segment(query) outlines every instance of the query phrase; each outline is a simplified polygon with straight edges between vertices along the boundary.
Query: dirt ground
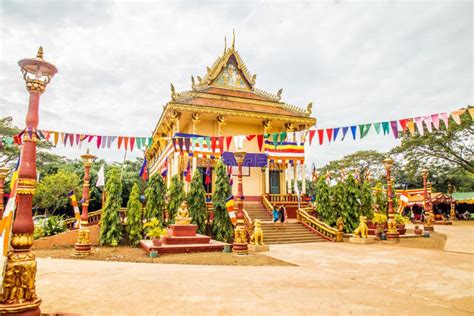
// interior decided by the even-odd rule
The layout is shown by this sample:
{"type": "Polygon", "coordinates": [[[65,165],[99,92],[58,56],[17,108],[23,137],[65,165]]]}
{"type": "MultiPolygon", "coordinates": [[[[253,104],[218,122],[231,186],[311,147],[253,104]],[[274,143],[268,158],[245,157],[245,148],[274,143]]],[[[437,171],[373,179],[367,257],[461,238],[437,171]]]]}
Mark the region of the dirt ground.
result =
{"type": "MultiPolygon", "coordinates": [[[[129,262],[173,264],[215,265],[246,266],[291,266],[292,264],[261,254],[250,254],[246,256],[236,256],[230,253],[214,252],[209,252],[182,254],[169,254],[161,256],[157,258],[149,258],[141,248],[133,248],[132,247],[92,247],[91,254],[85,258],[89,260],[129,262]]],[[[33,250],[34,254],[40,258],[72,259],[83,260],[84,259],[75,257],[72,248],[68,247],[67,248],[45,249],[41,249],[33,250]]]]}
{"type": "MultiPolygon", "coordinates": [[[[426,237],[406,238],[400,238],[400,243],[395,243],[388,241],[378,241],[379,244],[390,246],[397,246],[413,248],[418,248],[436,250],[443,250],[445,246],[447,238],[446,235],[434,232],[431,232],[430,237],[424,238],[426,237]]],[[[413,232],[408,228],[407,233],[413,234],[413,232]]]]}

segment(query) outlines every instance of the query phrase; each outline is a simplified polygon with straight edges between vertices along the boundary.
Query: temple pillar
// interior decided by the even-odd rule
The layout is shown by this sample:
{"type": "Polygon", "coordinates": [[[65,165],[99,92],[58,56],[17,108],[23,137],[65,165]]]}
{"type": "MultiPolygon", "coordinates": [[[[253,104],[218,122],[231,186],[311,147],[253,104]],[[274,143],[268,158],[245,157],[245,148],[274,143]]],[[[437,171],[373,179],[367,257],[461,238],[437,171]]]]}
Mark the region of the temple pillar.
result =
{"type": "Polygon", "coordinates": [[[298,165],[295,160],[293,164],[293,182],[292,191],[295,195],[297,193],[295,189],[295,188],[298,184],[298,165]]]}
{"type": "Polygon", "coordinates": [[[242,173],[242,169],[243,163],[246,153],[241,151],[234,154],[237,162],[238,168],[238,178],[237,176],[238,184],[238,190],[237,197],[238,195],[237,204],[238,210],[236,215],[237,221],[236,226],[234,232],[233,253],[237,255],[245,255],[248,253],[247,234],[245,226],[244,216],[243,209],[243,203],[244,197],[243,192],[242,173]]]}
{"type": "Polygon", "coordinates": [[[301,164],[301,168],[302,182],[302,194],[305,195],[306,195],[306,177],[305,168],[305,164],[303,164],[305,163],[301,164]]]}
{"type": "Polygon", "coordinates": [[[265,169],[265,194],[269,194],[270,192],[270,167],[268,164],[267,167],[265,169]]]}
{"type": "Polygon", "coordinates": [[[179,153],[176,153],[175,151],[173,158],[174,162],[173,160],[173,176],[177,175],[179,172],[179,153]]]}
{"type": "Polygon", "coordinates": [[[290,168],[289,170],[288,166],[287,164],[286,171],[287,188],[287,194],[291,194],[292,193],[291,182],[291,177],[292,179],[290,172],[290,168]]]}
{"type": "MultiPolygon", "coordinates": [[[[193,128],[192,130],[194,135],[198,134],[197,133],[197,126],[201,121],[201,114],[197,113],[193,113],[192,116],[192,120],[193,128]]],[[[192,175],[194,175],[194,174],[197,169],[197,159],[196,154],[195,156],[193,152],[192,165],[192,175]]]]}

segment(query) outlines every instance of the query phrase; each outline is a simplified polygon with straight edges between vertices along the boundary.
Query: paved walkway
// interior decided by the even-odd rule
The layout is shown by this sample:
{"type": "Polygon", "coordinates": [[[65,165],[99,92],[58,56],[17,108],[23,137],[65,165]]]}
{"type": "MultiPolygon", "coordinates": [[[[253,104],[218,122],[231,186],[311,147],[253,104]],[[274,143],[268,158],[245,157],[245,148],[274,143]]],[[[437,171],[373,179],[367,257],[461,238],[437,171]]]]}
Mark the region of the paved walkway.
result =
{"type": "Polygon", "coordinates": [[[249,267],[176,265],[42,259],[38,259],[37,292],[43,300],[42,312],[62,312],[88,314],[179,315],[183,314],[208,315],[250,314],[255,315],[313,315],[318,314],[343,315],[352,314],[379,315],[383,314],[428,315],[472,315],[474,311],[474,255],[380,245],[357,245],[345,243],[315,243],[272,246],[270,255],[300,265],[292,267],[249,267]]]}

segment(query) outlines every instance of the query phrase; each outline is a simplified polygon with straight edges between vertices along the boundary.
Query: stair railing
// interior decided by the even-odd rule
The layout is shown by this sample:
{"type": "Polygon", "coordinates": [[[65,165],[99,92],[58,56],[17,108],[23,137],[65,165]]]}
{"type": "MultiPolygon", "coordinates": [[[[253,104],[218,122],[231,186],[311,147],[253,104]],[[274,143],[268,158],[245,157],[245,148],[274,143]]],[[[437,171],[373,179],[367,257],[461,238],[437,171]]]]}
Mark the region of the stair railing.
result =
{"type": "Polygon", "coordinates": [[[297,220],[304,225],[316,232],[324,238],[330,241],[336,241],[336,237],[338,230],[319,220],[315,217],[310,215],[308,212],[311,208],[302,208],[297,210],[297,220]]]}
{"type": "Polygon", "coordinates": [[[253,233],[254,228],[254,224],[248,213],[244,208],[243,210],[245,227],[247,233],[247,237],[250,242],[250,237],[253,233]]]}
{"type": "Polygon", "coordinates": [[[273,206],[271,202],[269,201],[268,197],[269,196],[265,194],[263,195],[262,196],[262,203],[269,214],[271,216],[272,216],[273,206]]]}

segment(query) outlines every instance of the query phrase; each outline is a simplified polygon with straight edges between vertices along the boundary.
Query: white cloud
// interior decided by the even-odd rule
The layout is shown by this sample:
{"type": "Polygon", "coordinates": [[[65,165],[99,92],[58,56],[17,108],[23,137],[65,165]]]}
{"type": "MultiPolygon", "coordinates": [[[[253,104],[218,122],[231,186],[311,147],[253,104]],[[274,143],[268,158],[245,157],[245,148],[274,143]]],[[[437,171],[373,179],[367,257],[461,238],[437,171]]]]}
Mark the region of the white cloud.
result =
{"type": "MultiPolygon", "coordinates": [[[[22,126],[27,106],[27,95],[16,63],[18,59],[34,55],[38,45],[44,45],[46,59],[55,63],[59,71],[41,99],[40,128],[80,132],[149,136],[161,113],[162,105],[169,101],[169,83],[173,82],[178,90],[190,89],[190,75],[201,75],[222,51],[224,34],[230,37],[233,27],[237,33],[237,47],[251,72],[258,74],[257,86],[272,92],[284,87],[283,100],[302,106],[314,101],[314,112],[320,127],[336,127],[452,110],[472,102],[473,73],[472,60],[472,2],[462,2],[290,2],[142,2],[42,1],[37,3],[3,1],[0,7],[1,48],[0,53],[0,116],[13,115],[15,124],[22,126]]],[[[372,132],[366,139],[312,147],[308,155],[320,165],[359,149],[387,150],[397,143],[389,137],[376,136],[372,132]]],[[[100,150],[97,154],[109,160],[122,160],[123,152],[100,150]]],[[[71,157],[79,157],[80,150],[63,149],[58,151],[71,157]]]]}

